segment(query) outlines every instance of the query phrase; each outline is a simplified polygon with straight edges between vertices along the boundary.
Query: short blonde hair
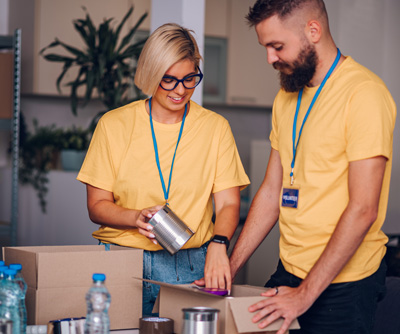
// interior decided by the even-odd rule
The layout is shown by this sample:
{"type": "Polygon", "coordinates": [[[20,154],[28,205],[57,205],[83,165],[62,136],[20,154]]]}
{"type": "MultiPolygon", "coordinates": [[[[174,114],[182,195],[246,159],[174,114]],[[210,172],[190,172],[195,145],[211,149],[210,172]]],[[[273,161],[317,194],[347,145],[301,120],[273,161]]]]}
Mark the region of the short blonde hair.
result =
{"type": "Polygon", "coordinates": [[[154,95],[162,78],[166,72],[171,66],[180,61],[186,59],[192,60],[196,68],[202,58],[199,52],[198,45],[191,32],[193,32],[175,23],[167,23],[156,29],[150,36],[146,42],[140,55],[135,76],[135,85],[144,93],[148,95],[154,95]]]}

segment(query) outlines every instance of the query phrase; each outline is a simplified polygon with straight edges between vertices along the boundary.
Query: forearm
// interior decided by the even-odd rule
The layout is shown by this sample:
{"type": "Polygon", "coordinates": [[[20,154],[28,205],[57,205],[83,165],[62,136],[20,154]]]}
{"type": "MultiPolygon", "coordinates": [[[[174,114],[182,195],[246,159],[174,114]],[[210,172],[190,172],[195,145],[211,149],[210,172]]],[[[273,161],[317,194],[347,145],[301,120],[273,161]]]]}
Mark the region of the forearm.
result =
{"type": "Polygon", "coordinates": [[[264,179],[252,202],[247,218],[243,228],[234,248],[230,258],[231,274],[233,278],[254,252],[276,223],[279,217],[279,200],[282,183],[282,167],[279,153],[275,149],[271,149],[268,165],[264,179]]]}
{"type": "Polygon", "coordinates": [[[239,220],[239,205],[237,204],[225,205],[216,215],[214,227],[214,235],[221,235],[226,236],[230,241],[237,227],[239,220]]]}
{"type": "Polygon", "coordinates": [[[140,211],[123,208],[109,201],[105,200],[101,200],[90,206],[88,206],[89,216],[92,222],[100,225],[114,228],[127,229],[136,227],[136,222],[139,216],[140,211]]]}
{"type": "Polygon", "coordinates": [[[302,283],[299,288],[304,292],[304,296],[315,302],[318,297],[328,286],[342,270],[357,250],[374,221],[376,216],[373,212],[364,210],[360,207],[356,205],[350,205],[344,212],[324,251],[307,276],[302,283]]]}
{"type": "Polygon", "coordinates": [[[231,274],[233,279],[271,230],[277,222],[279,215],[279,206],[269,193],[261,188],[260,188],[255,197],[252,204],[245,223],[230,257],[231,274]]]}

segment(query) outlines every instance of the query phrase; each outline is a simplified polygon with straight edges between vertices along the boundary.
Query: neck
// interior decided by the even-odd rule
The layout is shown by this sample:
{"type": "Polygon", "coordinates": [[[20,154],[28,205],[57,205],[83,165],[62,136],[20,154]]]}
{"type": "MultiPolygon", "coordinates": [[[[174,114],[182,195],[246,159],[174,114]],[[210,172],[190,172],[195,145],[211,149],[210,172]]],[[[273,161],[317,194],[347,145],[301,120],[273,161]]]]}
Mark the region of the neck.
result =
{"type": "MultiPolygon", "coordinates": [[[[318,59],[319,59],[315,74],[314,75],[308,86],[313,87],[320,85],[328,72],[334,61],[337,55],[337,47],[333,44],[327,51],[321,54],[320,52],[318,55],[318,59]]],[[[336,71],[339,66],[343,61],[345,58],[342,54],[333,72],[336,71]]]]}
{"type": "MultiPolygon", "coordinates": [[[[168,110],[161,107],[153,98],[151,101],[151,111],[153,120],[159,123],[168,124],[174,124],[178,123],[182,121],[185,110],[185,106],[183,109],[175,111],[176,110],[168,110]]],[[[148,114],[150,113],[149,102],[151,100],[147,100],[149,101],[146,101],[146,110],[148,114]]],[[[189,112],[189,106],[188,104],[187,113],[188,114],[189,112]]]]}

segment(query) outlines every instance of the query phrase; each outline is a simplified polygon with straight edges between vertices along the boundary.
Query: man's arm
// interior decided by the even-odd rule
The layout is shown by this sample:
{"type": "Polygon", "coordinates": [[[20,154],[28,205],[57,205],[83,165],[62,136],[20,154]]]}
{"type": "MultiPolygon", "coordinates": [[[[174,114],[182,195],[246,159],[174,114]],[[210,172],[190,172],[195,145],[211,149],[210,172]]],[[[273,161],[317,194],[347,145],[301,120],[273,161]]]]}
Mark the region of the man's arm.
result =
{"type": "Polygon", "coordinates": [[[266,291],[263,296],[273,297],[253,305],[249,308],[249,312],[259,311],[253,318],[254,323],[265,317],[260,323],[258,327],[263,328],[278,318],[284,318],[284,322],[277,334],[284,334],[293,320],[308,310],[315,301],[341,271],[357,250],[368,231],[376,219],[378,211],[380,194],[385,170],[386,158],[381,156],[349,163],[349,203],[342,215],[333,234],[324,251],[307,276],[298,288],[279,287],[279,294],[275,295],[275,291],[266,291]]]}
{"type": "Polygon", "coordinates": [[[230,258],[231,274],[232,280],[240,269],[246,262],[264,239],[276,223],[279,216],[279,197],[282,185],[282,178],[283,172],[280,157],[278,152],[272,148],[265,177],[251,205],[246,221],[234,248],[230,258]]]}

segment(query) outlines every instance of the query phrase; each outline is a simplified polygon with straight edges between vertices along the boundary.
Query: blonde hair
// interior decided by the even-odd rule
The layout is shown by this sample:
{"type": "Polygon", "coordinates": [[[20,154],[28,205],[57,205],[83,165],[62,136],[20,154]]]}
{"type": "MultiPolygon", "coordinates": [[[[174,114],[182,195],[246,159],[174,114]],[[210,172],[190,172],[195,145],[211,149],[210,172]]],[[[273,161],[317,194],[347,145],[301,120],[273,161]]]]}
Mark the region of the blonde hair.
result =
{"type": "Polygon", "coordinates": [[[162,78],[166,72],[171,66],[180,61],[186,59],[193,61],[195,67],[199,66],[200,60],[202,59],[196,41],[191,33],[192,31],[185,28],[177,24],[171,23],[167,23],[156,29],[150,36],[146,42],[140,55],[135,76],[135,85],[144,93],[148,95],[154,95],[162,78]]]}

